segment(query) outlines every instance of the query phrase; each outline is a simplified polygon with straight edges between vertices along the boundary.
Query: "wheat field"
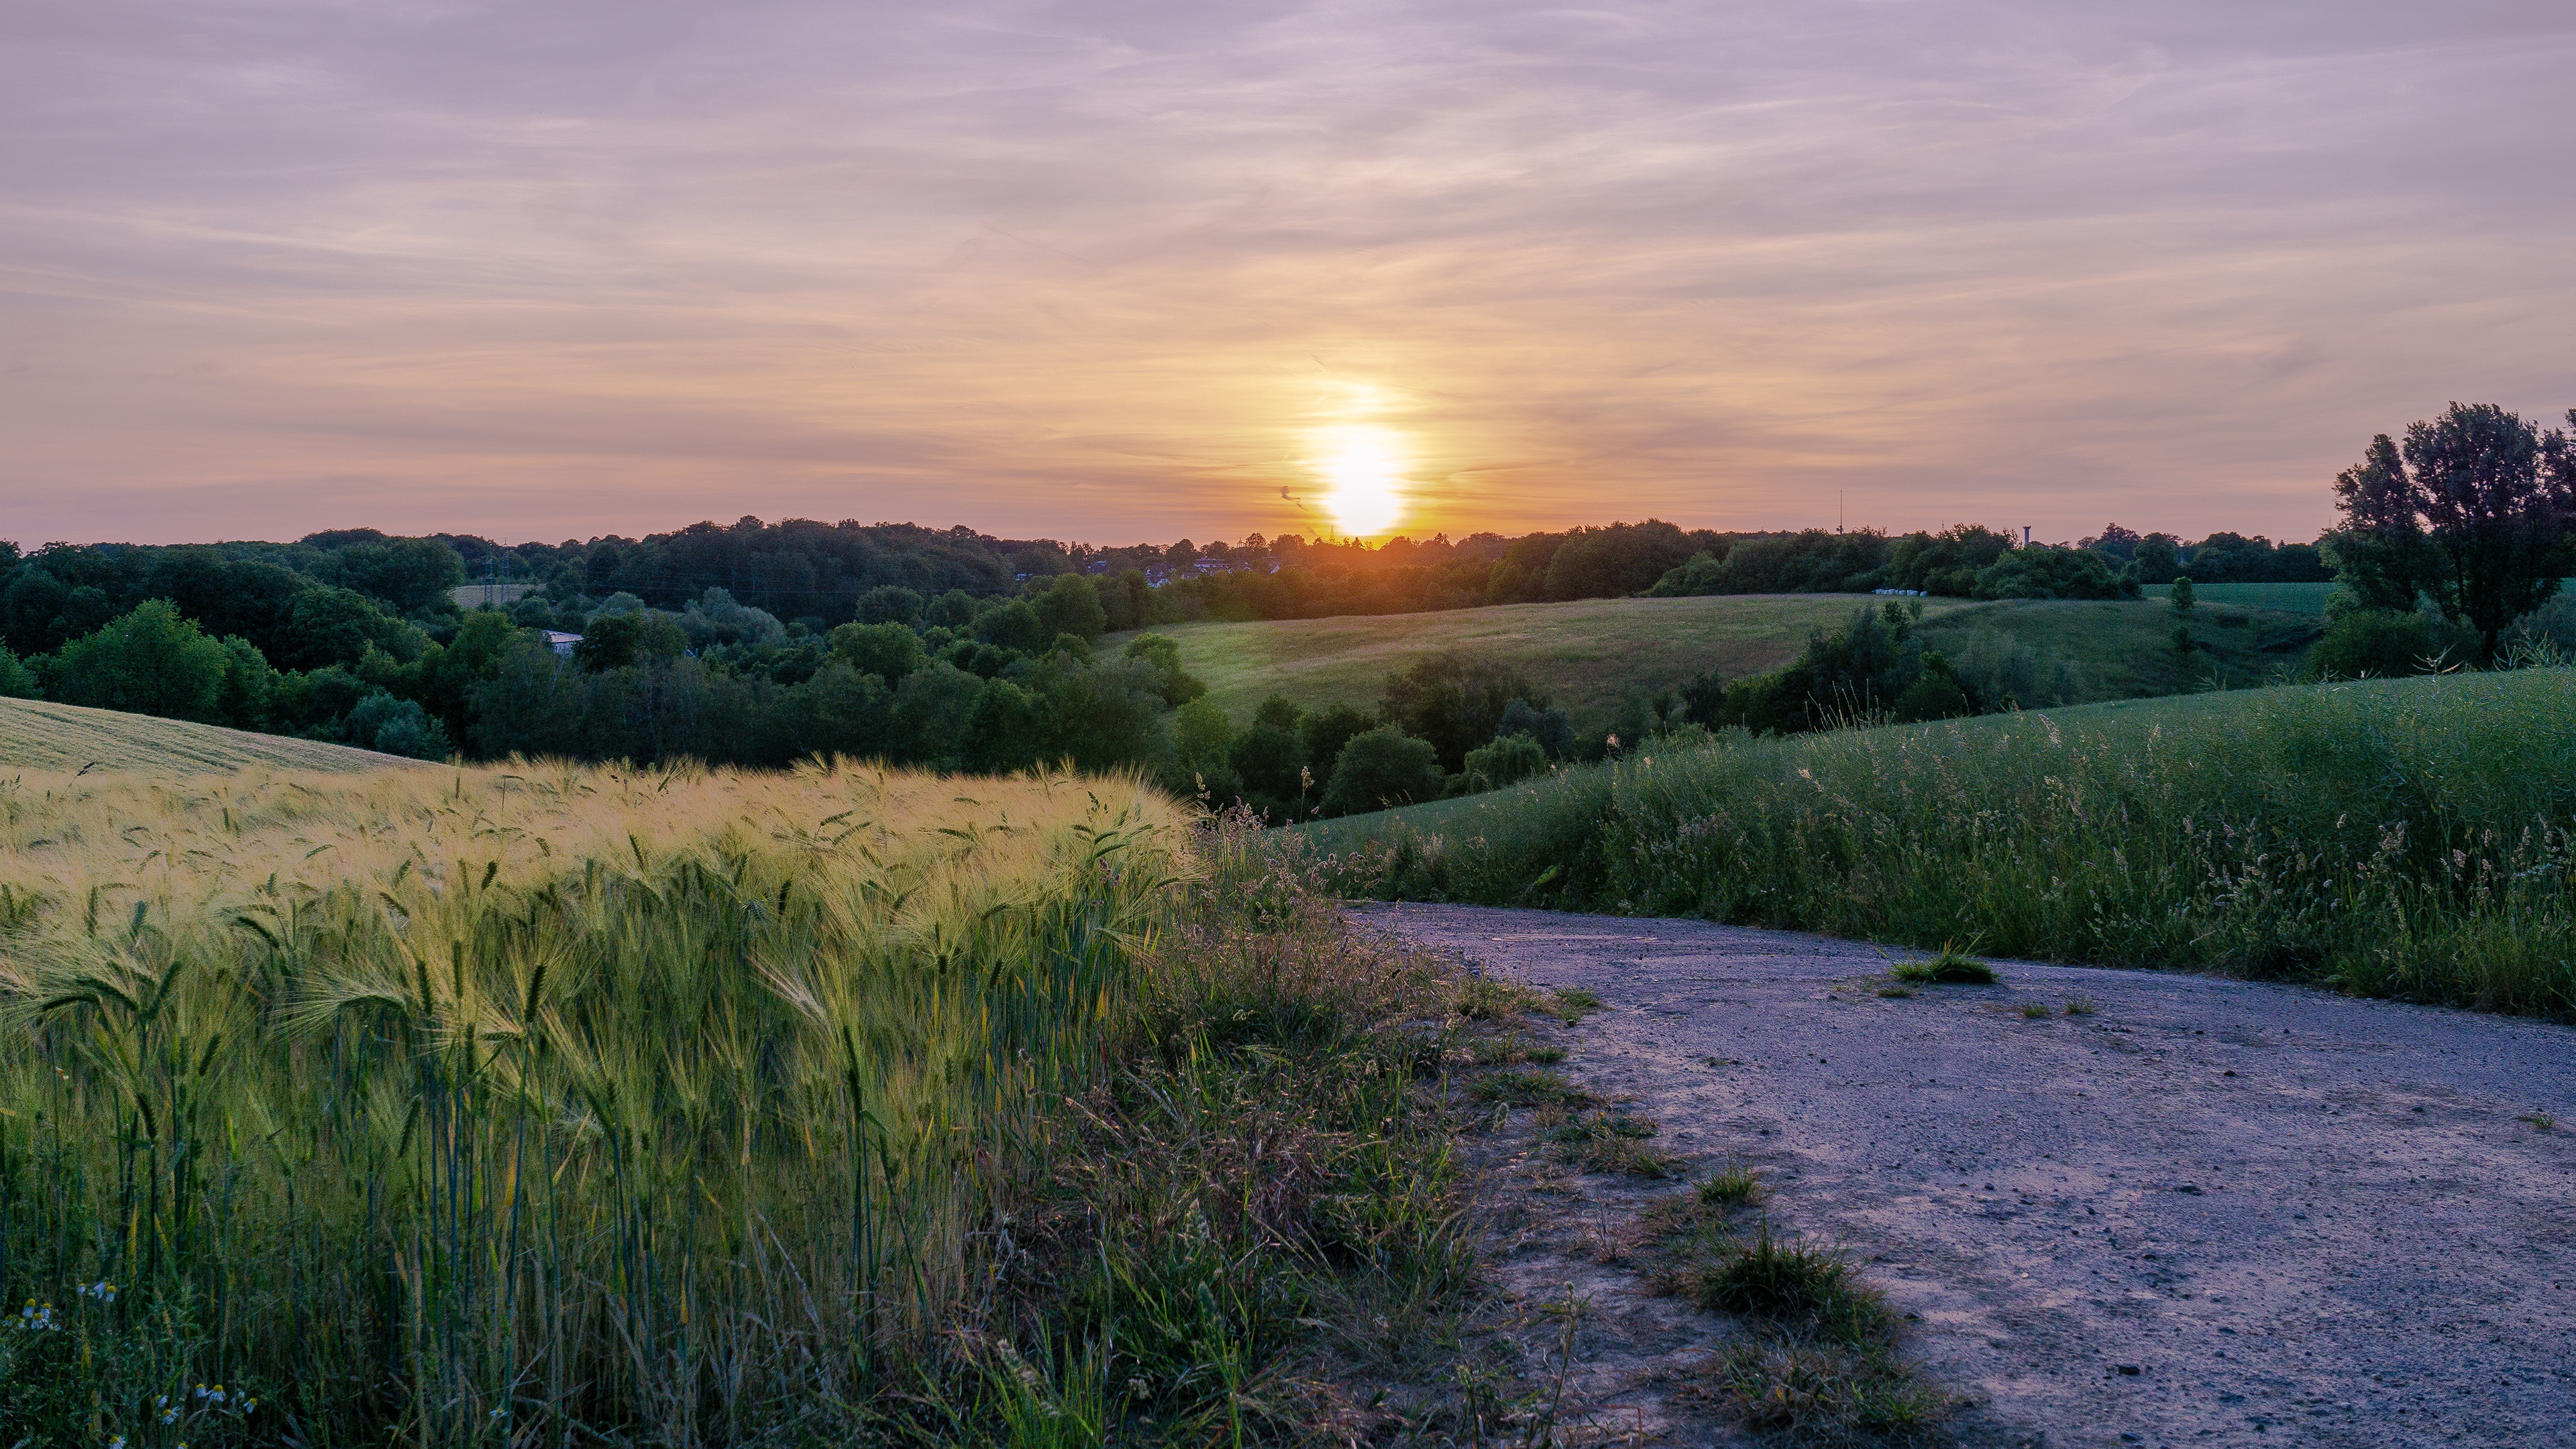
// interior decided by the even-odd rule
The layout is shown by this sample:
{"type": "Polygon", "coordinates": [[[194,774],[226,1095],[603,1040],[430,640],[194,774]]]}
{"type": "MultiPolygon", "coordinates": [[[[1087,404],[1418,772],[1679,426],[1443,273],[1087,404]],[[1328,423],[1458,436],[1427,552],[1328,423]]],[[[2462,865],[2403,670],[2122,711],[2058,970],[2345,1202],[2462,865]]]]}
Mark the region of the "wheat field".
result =
{"type": "Polygon", "coordinates": [[[1136,781],[1062,776],[962,781],[837,763],[781,775],[555,766],[389,770],[354,776],[266,770],[180,780],[25,770],[0,783],[0,1284],[30,1304],[19,1332],[0,1335],[0,1419],[44,1430],[33,1443],[329,1443],[742,1442],[806,1419],[848,1428],[910,1350],[972,1318],[993,1249],[967,1232],[999,1167],[1045,1159],[1063,1084],[1086,1077],[1193,860],[1180,809],[1136,781]]]}

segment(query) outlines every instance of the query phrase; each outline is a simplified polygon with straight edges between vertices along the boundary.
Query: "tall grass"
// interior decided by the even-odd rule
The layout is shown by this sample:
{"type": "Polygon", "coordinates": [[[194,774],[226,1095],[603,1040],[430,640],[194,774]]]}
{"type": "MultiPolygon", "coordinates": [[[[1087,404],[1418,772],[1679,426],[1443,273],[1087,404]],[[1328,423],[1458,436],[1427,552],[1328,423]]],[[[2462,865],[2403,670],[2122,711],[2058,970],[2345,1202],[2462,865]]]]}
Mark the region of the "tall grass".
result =
{"type": "Polygon", "coordinates": [[[1646,750],[1614,766],[1552,774],[1430,834],[1386,816],[1369,840],[1319,861],[1327,878],[1351,893],[1689,916],[1930,945],[1975,939],[1991,954],[2326,981],[2351,991],[2563,1018],[2576,1014],[2576,673],[2541,670],[2271,690],[1669,751],[1646,750]]]}
{"type": "MultiPolygon", "coordinates": [[[[1283,1241],[1376,1245],[1393,1259],[1442,1254],[1436,1182],[1389,1195],[1394,1225],[1234,1222],[1181,1140],[1221,1156],[1248,1074],[1207,1049],[1211,1010],[1259,1024],[1309,1018],[1315,1047],[1286,1070],[1361,1049],[1325,998],[1312,941],[1209,927],[1189,906],[1210,855],[1178,808],[1134,782],[1053,776],[996,782],[816,766],[792,775],[539,768],[153,782],[27,775],[0,784],[0,1286],[35,1306],[0,1337],[0,1425],[37,1443],[722,1444],[868,1435],[1098,1443],[1141,1414],[1243,1416],[1248,1382],[1275,1368],[1282,1323],[1310,1311],[1271,1264],[1248,1281],[1280,1302],[1265,1310],[1190,1296],[1283,1241]],[[1181,1382],[1139,1353],[1136,1302],[1179,1294],[1163,1318],[1235,1379],[1181,1382]],[[1124,1137],[1130,1155],[1104,1170],[1098,1142],[1124,1137]]],[[[1395,1123],[1408,1075],[1339,1067],[1279,1098],[1307,1104],[1304,1131],[1330,1136],[1317,1111],[1395,1123]]],[[[1295,1192],[1264,1185],[1280,1213],[1416,1159],[1382,1132],[1295,1192]]],[[[1391,965],[1373,975],[1392,1015],[1413,978],[1391,965]]],[[[1300,908],[1237,889],[1235,910],[1300,908]]]]}

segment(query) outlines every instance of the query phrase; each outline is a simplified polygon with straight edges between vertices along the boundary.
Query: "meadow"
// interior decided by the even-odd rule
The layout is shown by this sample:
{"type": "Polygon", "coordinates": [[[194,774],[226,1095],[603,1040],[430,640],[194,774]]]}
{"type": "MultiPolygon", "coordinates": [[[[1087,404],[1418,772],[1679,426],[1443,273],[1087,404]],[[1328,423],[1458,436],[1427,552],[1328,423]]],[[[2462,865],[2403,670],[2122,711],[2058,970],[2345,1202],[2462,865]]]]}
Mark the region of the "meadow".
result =
{"type": "Polygon", "coordinates": [[[819,763],[788,774],[550,766],[158,776],[23,771],[0,783],[0,1290],[30,1306],[0,1337],[0,1422],[18,1445],[535,1444],[1254,1442],[1333,1413],[1326,1364],[1378,1352],[1465,1283],[1446,1142],[1413,1084],[1452,989],[1427,963],[1362,943],[1227,834],[1131,778],[1059,775],[977,780],[819,763]]]}
{"type": "MultiPolygon", "coordinates": [[[[1181,668],[1207,684],[1210,696],[1239,724],[1248,723],[1262,699],[1277,692],[1310,712],[1342,703],[1373,712],[1389,675],[1424,657],[1455,650],[1503,658],[1524,671],[1587,731],[1604,727],[1624,700],[1670,688],[1711,669],[1730,679],[1777,668],[1795,658],[1813,631],[1839,629],[1856,610],[1886,602],[1866,595],[1825,594],[1608,599],[1412,614],[1156,626],[1179,644],[1181,668]]],[[[2201,609],[2192,623],[2196,649],[2186,656],[2172,645],[2176,619],[2166,605],[2136,602],[1922,599],[1926,645],[1962,654],[1986,631],[2073,661],[2091,699],[2139,697],[2203,688],[2214,679],[2231,686],[2261,682],[2297,664],[2300,650],[2316,636],[2316,621],[2288,613],[2226,606],[2201,609]]]]}
{"type": "Polygon", "coordinates": [[[94,708],[32,700],[0,698],[0,769],[52,771],[144,771],[169,775],[258,767],[321,772],[365,771],[386,768],[424,768],[418,762],[338,745],[94,708]]]}
{"type": "Polygon", "coordinates": [[[2349,992],[2568,1019],[2576,1008],[2576,671],[2531,670],[2219,693],[1786,738],[1655,741],[1609,765],[1563,768],[1505,792],[1300,827],[1277,841],[1348,894],[1701,918],[2036,960],[2193,969],[2325,983],[2349,992]]]}
{"type": "MultiPolygon", "coordinates": [[[[2199,583],[2194,588],[2196,602],[2323,617],[2329,598],[2342,587],[2334,582],[2258,582],[2250,583],[2199,583]]],[[[2148,598],[2171,600],[2173,584],[2143,584],[2141,591],[2148,598]]]]}

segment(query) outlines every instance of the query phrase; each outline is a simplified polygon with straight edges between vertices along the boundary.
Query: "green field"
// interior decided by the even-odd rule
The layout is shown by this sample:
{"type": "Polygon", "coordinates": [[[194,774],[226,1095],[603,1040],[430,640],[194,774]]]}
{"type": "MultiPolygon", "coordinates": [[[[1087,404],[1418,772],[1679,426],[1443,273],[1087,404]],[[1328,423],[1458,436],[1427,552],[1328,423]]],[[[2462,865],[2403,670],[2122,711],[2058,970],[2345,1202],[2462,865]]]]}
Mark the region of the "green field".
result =
{"type": "Polygon", "coordinates": [[[449,591],[449,597],[459,608],[468,609],[488,606],[504,607],[538,590],[539,585],[527,583],[474,583],[456,586],[449,591]]]}
{"type": "MultiPolygon", "coordinates": [[[[1456,649],[1499,656],[1520,666],[1586,729],[1604,722],[1626,696],[1670,687],[1712,668],[1731,678],[1773,669],[1794,659],[1812,630],[1838,628],[1856,609],[1888,602],[1871,595],[1824,594],[1597,600],[1422,613],[1243,623],[1191,623],[1155,629],[1179,642],[1183,668],[1207,683],[1212,698],[1240,724],[1274,691],[1309,711],[1339,703],[1373,710],[1389,675],[1424,657],[1456,649]]],[[[2139,602],[1969,601],[1925,597],[1926,639],[1934,647],[1957,650],[1984,628],[2074,660],[2094,698],[2137,697],[2205,687],[2212,678],[2231,685],[2259,682],[2293,665],[2314,633],[2315,621],[2287,613],[2212,605],[2197,611],[2191,629],[2205,647],[2187,660],[2172,649],[2173,616],[2166,605],[2139,602]]]]}
{"type": "MultiPolygon", "coordinates": [[[[2199,604],[2225,604],[2243,608],[2323,616],[2328,599],[2341,585],[2332,582],[2304,583],[2212,583],[2195,585],[2195,598],[2199,604]]],[[[2174,585],[2142,585],[2142,592],[2151,598],[2169,599],[2174,585]]]]}
{"type": "Polygon", "coordinates": [[[343,772],[422,766],[423,762],[336,745],[86,707],[16,699],[0,699],[0,768],[188,774],[264,766],[286,769],[343,772]]]}
{"type": "Polygon", "coordinates": [[[1912,726],[1638,750],[1614,765],[1569,767],[1510,790],[1282,831],[1280,847],[1321,861],[1324,879],[1348,894],[1698,917],[1930,946],[1966,941],[1991,954],[2104,964],[2170,966],[2324,981],[2352,991],[2576,1019],[2576,712],[2576,671],[2534,670],[2189,695],[1912,726]]]}

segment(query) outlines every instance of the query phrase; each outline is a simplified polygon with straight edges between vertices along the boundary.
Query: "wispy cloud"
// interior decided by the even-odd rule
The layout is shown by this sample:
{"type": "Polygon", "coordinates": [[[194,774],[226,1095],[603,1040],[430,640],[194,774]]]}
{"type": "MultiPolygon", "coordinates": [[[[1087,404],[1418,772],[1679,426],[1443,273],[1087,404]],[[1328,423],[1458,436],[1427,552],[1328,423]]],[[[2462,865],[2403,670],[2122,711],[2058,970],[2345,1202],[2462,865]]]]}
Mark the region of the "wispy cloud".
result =
{"type": "Polygon", "coordinates": [[[2327,518],[2325,482],[2375,432],[2468,396],[2538,411],[2572,404],[2575,17],[2561,5],[1621,4],[1576,8],[1477,3],[1084,4],[130,3],[7,7],[0,57],[0,536],[169,538],[290,534],[347,522],[550,537],[666,527],[710,515],[906,518],[1098,539],[1297,528],[1306,438],[1360,384],[1412,442],[1417,527],[1521,527],[1652,513],[1709,526],[1784,526],[1851,517],[1903,527],[1975,518],[2067,537],[2101,524],[2308,534],[2327,518]]]}

